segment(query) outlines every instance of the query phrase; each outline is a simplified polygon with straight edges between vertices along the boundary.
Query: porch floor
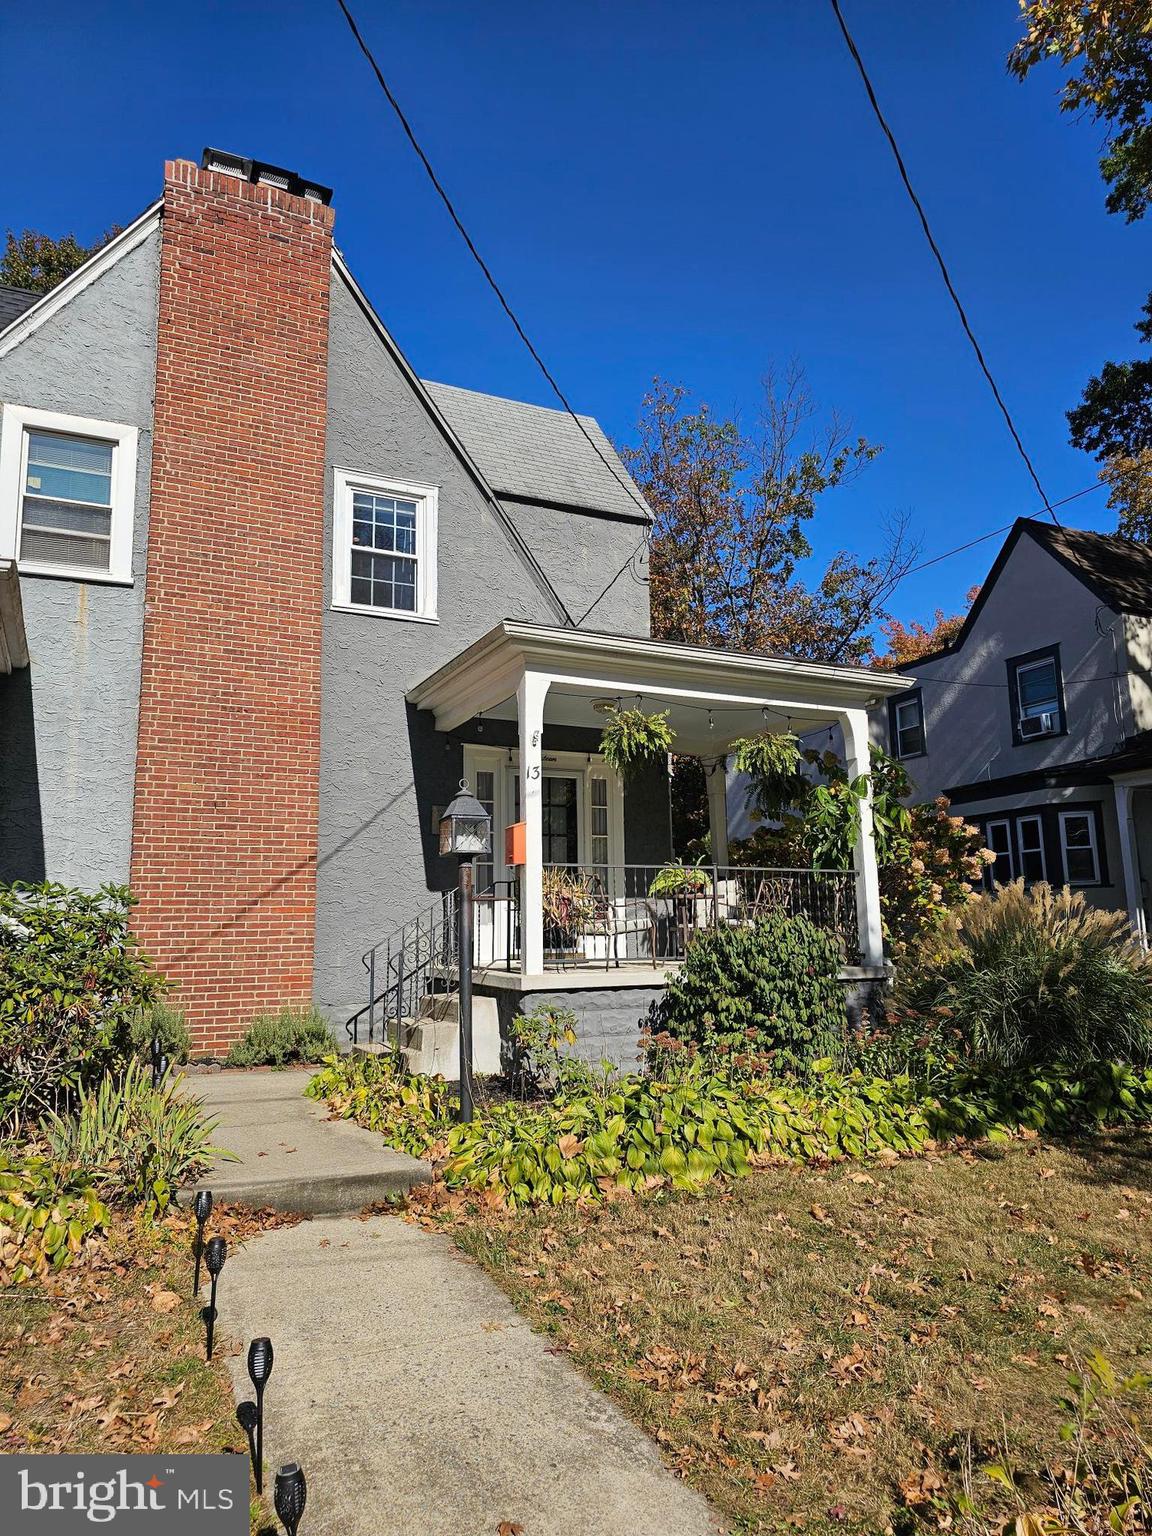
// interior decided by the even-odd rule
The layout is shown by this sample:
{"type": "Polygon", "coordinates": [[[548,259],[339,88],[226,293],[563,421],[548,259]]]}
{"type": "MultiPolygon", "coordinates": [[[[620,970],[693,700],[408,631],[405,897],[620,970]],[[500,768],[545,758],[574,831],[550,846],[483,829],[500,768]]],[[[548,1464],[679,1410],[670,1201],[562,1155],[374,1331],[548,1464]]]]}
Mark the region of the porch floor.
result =
{"type": "Polygon", "coordinates": [[[478,967],[474,973],[474,986],[485,989],[495,988],[518,992],[663,987],[683,963],[678,960],[661,960],[655,966],[648,960],[622,960],[619,965],[606,968],[603,963],[546,964],[543,972],[527,974],[501,967],[478,967]]]}

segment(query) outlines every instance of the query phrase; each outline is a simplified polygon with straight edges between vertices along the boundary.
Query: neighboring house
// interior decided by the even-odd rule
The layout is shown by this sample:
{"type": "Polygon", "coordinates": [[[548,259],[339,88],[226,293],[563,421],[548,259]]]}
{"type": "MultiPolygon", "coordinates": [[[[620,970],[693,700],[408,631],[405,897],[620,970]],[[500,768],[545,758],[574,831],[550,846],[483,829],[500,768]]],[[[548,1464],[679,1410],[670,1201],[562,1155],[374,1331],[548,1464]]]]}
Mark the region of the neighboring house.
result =
{"type": "MultiPolygon", "coordinates": [[[[640,563],[651,518],[595,421],[419,380],[334,247],[328,190],[274,167],[206,150],[203,164],[169,162],[161,199],[47,296],[0,294],[0,583],[0,878],[133,886],[138,935],[174,983],[201,1049],[222,1049],[259,1010],[314,999],[338,1024],[373,996],[372,1020],[418,1011],[425,990],[452,985],[443,961],[456,868],[438,854],[437,818],[465,777],[494,814],[494,854],[479,867],[482,982],[506,1013],[537,994],[579,1001],[591,1044],[631,1035],[698,914],[690,902],[649,900],[650,877],[669,854],[668,782],[662,769],[624,787],[598,753],[604,704],[623,698],[670,709],[683,749],[706,751],[771,719],[842,726],[857,761],[867,758],[867,704],[910,685],[899,677],[652,642],[640,563]],[[597,893],[576,933],[561,932],[551,892],[558,864],[583,870],[597,893]],[[505,828],[522,822],[523,864],[506,864],[505,828]],[[380,937],[403,927],[401,942],[372,950],[380,937]]],[[[847,894],[851,933],[844,952],[874,976],[881,965],[874,854],[866,835],[847,894]]],[[[824,897],[783,879],[754,887],[752,905],[776,891],[816,911],[824,897]]],[[[730,880],[711,889],[712,911],[737,909],[740,893],[730,880]]],[[[726,837],[721,795],[713,805],[717,849],[726,837]]],[[[403,317],[403,296],[388,295],[388,312],[403,317]]]]}
{"type": "Polygon", "coordinates": [[[1021,877],[1081,888],[1094,905],[1127,910],[1138,933],[1146,933],[1152,865],[1152,549],[1123,539],[1020,518],[1007,538],[954,644],[899,669],[915,676],[915,690],[890,700],[875,725],[913,780],[918,799],[947,794],[957,812],[979,825],[998,860],[988,873],[989,884],[1021,877]]]}

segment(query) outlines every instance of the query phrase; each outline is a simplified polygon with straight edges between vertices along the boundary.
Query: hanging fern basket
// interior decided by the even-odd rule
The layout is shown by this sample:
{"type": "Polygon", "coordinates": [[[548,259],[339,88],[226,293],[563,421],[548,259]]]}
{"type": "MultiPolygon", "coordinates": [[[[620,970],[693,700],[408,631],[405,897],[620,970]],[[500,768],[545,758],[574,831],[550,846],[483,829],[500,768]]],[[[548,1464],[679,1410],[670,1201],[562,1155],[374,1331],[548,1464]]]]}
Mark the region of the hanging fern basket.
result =
{"type": "Polygon", "coordinates": [[[647,766],[666,757],[676,739],[670,724],[668,711],[647,713],[638,707],[627,709],[613,709],[607,716],[602,731],[600,749],[605,761],[624,778],[633,776],[647,766]]]}

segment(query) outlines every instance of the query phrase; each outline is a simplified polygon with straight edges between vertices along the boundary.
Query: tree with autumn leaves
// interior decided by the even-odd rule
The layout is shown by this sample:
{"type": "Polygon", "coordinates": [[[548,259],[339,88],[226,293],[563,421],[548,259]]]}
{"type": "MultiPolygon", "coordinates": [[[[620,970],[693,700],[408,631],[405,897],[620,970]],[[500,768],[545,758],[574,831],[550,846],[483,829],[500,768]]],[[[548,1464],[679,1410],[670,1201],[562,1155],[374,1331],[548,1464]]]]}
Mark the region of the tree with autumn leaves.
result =
{"type": "MultiPolygon", "coordinates": [[[[1066,71],[1060,93],[1061,109],[1100,124],[1105,135],[1100,170],[1108,189],[1106,208],[1132,222],[1142,218],[1152,205],[1152,9],[1146,0],[1020,0],[1024,33],[1008,57],[1009,70],[1023,81],[1042,62],[1055,61],[1066,71]]],[[[1123,534],[1142,541],[1152,540],[1152,358],[1142,357],[1122,362],[1107,362],[1085,388],[1081,404],[1068,413],[1072,444],[1096,456],[1123,534]]],[[[1152,345],[1152,294],[1135,326],[1140,341],[1152,345]]]]}

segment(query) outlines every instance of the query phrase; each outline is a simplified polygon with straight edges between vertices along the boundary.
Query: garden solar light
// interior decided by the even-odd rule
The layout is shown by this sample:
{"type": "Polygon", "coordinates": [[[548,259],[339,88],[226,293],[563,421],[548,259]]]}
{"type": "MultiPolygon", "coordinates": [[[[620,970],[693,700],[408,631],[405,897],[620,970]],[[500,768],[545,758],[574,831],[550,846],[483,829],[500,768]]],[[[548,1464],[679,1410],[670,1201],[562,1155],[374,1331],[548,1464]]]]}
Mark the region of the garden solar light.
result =
{"type": "Polygon", "coordinates": [[[263,1398],[265,1387],[273,1369],[274,1353],[271,1341],[268,1337],[258,1337],[250,1343],[248,1354],[248,1372],[256,1392],[256,1436],[254,1458],[254,1468],[257,1492],[262,1492],[263,1464],[263,1398]]]}
{"type": "Polygon", "coordinates": [[[305,1476],[298,1464],[290,1463],[281,1467],[276,1474],[274,1497],[275,1510],[289,1536],[296,1536],[297,1528],[306,1504],[307,1488],[305,1476]]]}
{"type": "Polygon", "coordinates": [[[210,1238],[204,1249],[204,1261],[211,1280],[211,1287],[209,1305],[203,1309],[201,1314],[206,1326],[206,1359],[212,1360],[214,1336],[214,1326],[217,1316],[216,1301],[218,1277],[224,1266],[227,1253],[227,1244],[221,1236],[210,1238]]]}
{"type": "Polygon", "coordinates": [[[195,1195],[193,1203],[193,1210],[197,1226],[195,1246],[194,1296],[198,1294],[200,1286],[200,1271],[204,1245],[204,1229],[213,1208],[213,1196],[210,1190],[198,1190],[195,1195]]]}
{"type": "Polygon", "coordinates": [[[258,1411],[256,1403],[247,1400],[240,1403],[236,1410],[236,1418],[246,1435],[249,1447],[250,1461],[256,1479],[257,1491],[261,1491],[261,1476],[256,1460],[256,1451],[254,1434],[258,1420],[258,1411]]]}

